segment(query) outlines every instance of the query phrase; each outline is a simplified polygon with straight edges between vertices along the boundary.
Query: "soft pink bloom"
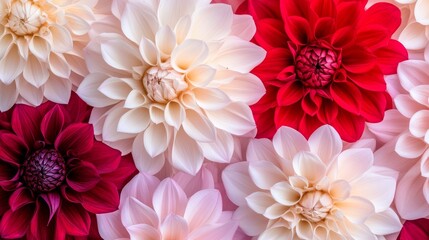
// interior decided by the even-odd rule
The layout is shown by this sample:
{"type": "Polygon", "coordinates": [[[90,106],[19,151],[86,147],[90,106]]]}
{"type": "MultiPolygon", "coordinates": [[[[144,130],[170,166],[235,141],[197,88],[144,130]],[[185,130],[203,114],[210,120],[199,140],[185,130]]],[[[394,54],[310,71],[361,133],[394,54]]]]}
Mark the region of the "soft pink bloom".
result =
{"type": "Polygon", "coordinates": [[[190,186],[187,177],[179,176],[172,178],[166,178],[160,182],[156,177],[141,173],[135,177],[125,186],[121,195],[121,204],[118,211],[112,213],[97,215],[99,231],[101,236],[106,240],[119,238],[126,239],[154,239],[159,240],[163,239],[188,240],[225,240],[232,239],[237,229],[237,224],[232,219],[232,212],[223,211],[222,202],[222,197],[219,191],[212,188],[198,189],[187,188],[190,186]]]}
{"type": "Polygon", "coordinates": [[[259,236],[259,239],[277,239],[281,236],[288,239],[296,238],[305,239],[377,239],[381,236],[398,232],[401,228],[401,224],[397,215],[390,207],[394,197],[397,173],[389,168],[373,166],[374,155],[371,149],[359,147],[372,144],[368,142],[361,142],[344,150],[340,136],[332,127],[325,125],[316,130],[307,140],[298,132],[292,128],[284,127],[280,128],[274,136],[272,141],[265,139],[257,139],[251,140],[247,149],[247,162],[241,162],[230,165],[223,171],[223,179],[228,196],[239,207],[234,214],[234,219],[237,219],[242,230],[250,236],[259,236]]]}

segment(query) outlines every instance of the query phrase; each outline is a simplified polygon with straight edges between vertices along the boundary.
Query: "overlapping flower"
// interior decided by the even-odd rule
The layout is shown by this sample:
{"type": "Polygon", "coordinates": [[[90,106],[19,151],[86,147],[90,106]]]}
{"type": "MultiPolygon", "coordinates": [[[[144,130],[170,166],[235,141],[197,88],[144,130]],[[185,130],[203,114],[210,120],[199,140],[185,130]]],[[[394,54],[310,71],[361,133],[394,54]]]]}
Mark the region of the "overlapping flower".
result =
{"type": "Polygon", "coordinates": [[[90,108],[73,94],[67,106],[57,105],[47,102],[37,108],[22,105],[18,105],[8,112],[0,114],[0,235],[2,239],[20,238],[33,239],[62,239],[73,237],[89,237],[93,239],[99,239],[95,219],[95,213],[103,213],[117,210],[119,203],[119,195],[118,190],[133,173],[135,169],[130,158],[121,160],[120,152],[100,142],[94,140],[93,127],[85,121],[89,119],[90,108]]]}
{"type": "Polygon", "coordinates": [[[383,119],[384,111],[391,108],[391,99],[387,92],[383,75],[395,73],[397,64],[407,58],[406,50],[398,41],[389,39],[400,24],[400,10],[389,3],[378,3],[365,10],[366,1],[318,0],[306,0],[302,1],[284,0],[268,1],[248,0],[249,13],[256,19],[257,31],[254,40],[268,51],[266,59],[253,72],[264,81],[267,91],[264,96],[253,108],[258,128],[258,137],[272,137],[276,129],[285,125],[297,129],[307,137],[318,127],[324,124],[330,124],[338,131],[344,141],[357,141],[362,134],[365,122],[378,122],[383,119]]]}

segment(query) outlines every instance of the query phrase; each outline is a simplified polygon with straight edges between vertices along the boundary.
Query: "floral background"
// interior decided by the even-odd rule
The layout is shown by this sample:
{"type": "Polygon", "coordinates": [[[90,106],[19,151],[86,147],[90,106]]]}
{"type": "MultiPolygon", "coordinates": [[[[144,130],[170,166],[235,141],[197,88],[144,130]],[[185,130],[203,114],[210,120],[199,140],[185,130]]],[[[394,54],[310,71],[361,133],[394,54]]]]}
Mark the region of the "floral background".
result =
{"type": "Polygon", "coordinates": [[[143,239],[165,240],[324,239],[429,239],[429,0],[91,0],[0,0],[0,239],[143,239]]]}

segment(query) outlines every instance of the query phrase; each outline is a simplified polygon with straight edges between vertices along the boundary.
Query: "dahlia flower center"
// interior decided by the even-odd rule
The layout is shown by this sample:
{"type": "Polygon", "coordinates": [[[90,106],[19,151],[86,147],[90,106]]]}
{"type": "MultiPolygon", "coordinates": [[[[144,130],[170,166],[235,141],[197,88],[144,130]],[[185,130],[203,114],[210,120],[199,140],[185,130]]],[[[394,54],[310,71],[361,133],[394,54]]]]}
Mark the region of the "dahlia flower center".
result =
{"type": "Polygon", "coordinates": [[[153,101],[160,103],[166,103],[174,99],[183,91],[189,87],[185,80],[183,74],[177,72],[170,67],[160,67],[156,66],[148,69],[145,73],[143,77],[143,84],[145,88],[148,97],[153,101]]]}
{"type": "Polygon", "coordinates": [[[299,213],[307,219],[312,222],[318,222],[326,218],[330,211],[333,206],[333,201],[329,194],[325,192],[319,191],[311,191],[304,194],[298,204],[299,213]]]}
{"type": "Polygon", "coordinates": [[[27,159],[24,164],[23,178],[25,183],[32,191],[37,192],[48,192],[53,190],[62,184],[65,178],[66,172],[65,160],[64,159],[59,152],[54,149],[42,149],[36,151],[31,155],[27,159]]]}
{"type": "Polygon", "coordinates": [[[12,4],[8,14],[6,26],[14,33],[19,36],[30,35],[37,33],[47,20],[48,16],[37,4],[30,0],[15,0],[12,4]]]}
{"type": "Polygon", "coordinates": [[[297,77],[306,87],[315,88],[319,88],[323,87],[327,85],[332,81],[333,77],[340,65],[341,59],[333,49],[324,46],[320,46],[318,43],[313,45],[308,45],[302,48],[298,53],[296,57],[295,64],[295,69],[297,77]]]}

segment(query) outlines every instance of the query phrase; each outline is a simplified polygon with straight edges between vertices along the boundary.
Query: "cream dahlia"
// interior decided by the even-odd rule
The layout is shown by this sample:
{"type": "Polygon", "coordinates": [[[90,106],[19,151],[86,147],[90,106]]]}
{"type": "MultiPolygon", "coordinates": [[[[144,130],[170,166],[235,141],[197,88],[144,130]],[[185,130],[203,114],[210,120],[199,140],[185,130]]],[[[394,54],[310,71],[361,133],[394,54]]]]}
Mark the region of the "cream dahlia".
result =
{"type": "Polygon", "coordinates": [[[222,202],[221,195],[216,189],[201,189],[190,195],[185,193],[183,186],[171,178],[167,178],[160,182],[157,178],[143,173],[140,173],[124,187],[121,197],[121,204],[118,211],[111,213],[97,215],[98,225],[101,237],[106,240],[115,239],[142,239],[165,240],[169,239],[182,240],[232,240],[237,228],[237,224],[231,218],[232,212],[222,211],[222,202]]]}
{"type": "Polygon", "coordinates": [[[174,168],[193,174],[200,169],[204,158],[218,162],[229,162],[233,152],[233,136],[252,135],[255,129],[255,125],[249,105],[255,103],[264,93],[264,87],[256,76],[249,73],[265,57],[265,51],[249,42],[255,32],[255,24],[250,16],[233,14],[231,6],[224,4],[212,4],[206,0],[163,0],[159,1],[113,1],[112,12],[117,21],[95,23],[95,31],[102,32],[88,45],[87,62],[90,73],[79,87],[77,92],[86,102],[95,107],[92,113],[91,119],[96,131],[106,143],[119,148],[124,154],[131,151],[136,161],[142,161],[146,171],[150,173],[157,173],[164,165],[164,152],[174,168]]]}
{"type": "Polygon", "coordinates": [[[79,76],[87,72],[82,55],[82,50],[86,40],[85,34],[89,31],[90,23],[93,19],[92,7],[96,4],[97,0],[82,0],[70,1],[48,0],[1,0],[0,5],[0,111],[6,111],[17,101],[32,105],[40,105],[45,98],[58,103],[67,103],[69,99],[73,81],[79,81],[79,76]]]}
{"type": "Polygon", "coordinates": [[[261,239],[295,239],[377,239],[381,236],[397,232],[401,229],[401,224],[397,215],[390,207],[394,197],[396,181],[396,172],[387,168],[373,166],[373,152],[368,148],[352,148],[342,151],[342,142],[338,133],[331,126],[325,125],[316,130],[307,141],[302,134],[289,127],[281,127],[274,136],[272,142],[267,139],[255,139],[250,142],[247,151],[247,162],[232,164],[223,171],[223,179],[229,198],[239,206],[234,215],[243,231],[250,236],[257,236],[261,239]]]}

